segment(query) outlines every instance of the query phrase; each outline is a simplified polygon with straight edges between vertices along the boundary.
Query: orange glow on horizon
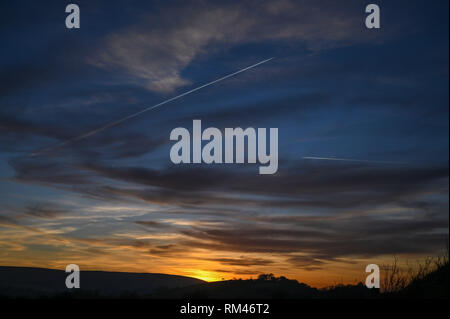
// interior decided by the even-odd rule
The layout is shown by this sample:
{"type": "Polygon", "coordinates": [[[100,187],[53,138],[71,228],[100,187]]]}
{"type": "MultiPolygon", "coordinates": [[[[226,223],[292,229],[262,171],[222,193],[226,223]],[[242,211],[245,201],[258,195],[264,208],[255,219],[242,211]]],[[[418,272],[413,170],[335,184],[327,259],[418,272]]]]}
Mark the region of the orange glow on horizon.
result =
{"type": "Polygon", "coordinates": [[[220,281],[222,277],[218,273],[209,271],[201,270],[190,270],[186,272],[191,275],[188,276],[191,277],[202,280],[208,282],[220,281]]]}

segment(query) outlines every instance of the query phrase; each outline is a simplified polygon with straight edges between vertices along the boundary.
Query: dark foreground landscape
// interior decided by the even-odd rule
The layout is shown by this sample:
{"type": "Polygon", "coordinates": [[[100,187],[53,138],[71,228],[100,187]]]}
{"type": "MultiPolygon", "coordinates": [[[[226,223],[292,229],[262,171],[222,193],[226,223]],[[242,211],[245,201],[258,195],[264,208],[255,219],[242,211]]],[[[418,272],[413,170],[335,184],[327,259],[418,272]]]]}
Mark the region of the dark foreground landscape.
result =
{"type": "Polygon", "coordinates": [[[381,293],[378,289],[368,289],[362,282],[355,285],[338,285],[323,289],[314,288],[302,283],[282,277],[276,277],[271,274],[262,274],[256,279],[240,280],[242,279],[213,282],[207,282],[193,278],[162,274],[129,273],[92,271],[83,271],[80,276],[81,288],[68,290],[65,286],[65,279],[67,275],[64,271],[38,268],[14,267],[0,266],[0,298],[106,298],[129,298],[174,299],[188,298],[195,299],[220,299],[225,298],[252,299],[302,299],[369,298],[448,298],[448,259],[435,264],[432,268],[423,269],[409,278],[396,271],[388,273],[382,284],[390,290],[381,293]]]}

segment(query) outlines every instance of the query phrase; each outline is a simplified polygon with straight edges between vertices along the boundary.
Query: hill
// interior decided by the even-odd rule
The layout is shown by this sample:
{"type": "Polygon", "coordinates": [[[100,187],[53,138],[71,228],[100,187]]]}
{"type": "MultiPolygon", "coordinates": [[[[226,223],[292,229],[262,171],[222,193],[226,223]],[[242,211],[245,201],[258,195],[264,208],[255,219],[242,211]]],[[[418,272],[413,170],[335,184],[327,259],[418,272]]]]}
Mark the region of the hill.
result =
{"type": "MultiPolygon", "coordinates": [[[[191,285],[203,283],[204,281],[193,278],[181,276],[161,274],[93,271],[82,271],[80,275],[80,289],[72,289],[69,293],[84,296],[108,296],[112,297],[135,296],[148,296],[153,294],[160,289],[176,289],[191,285]]],[[[65,280],[68,274],[61,270],[46,269],[42,268],[18,267],[0,266],[0,296],[7,297],[21,296],[22,297],[33,297],[61,295],[69,292],[65,285],[65,280]]]]}
{"type": "Polygon", "coordinates": [[[276,277],[270,274],[262,275],[257,279],[237,280],[233,280],[205,283],[161,292],[160,298],[172,298],[183,299],[187,298],[198,299],[246,299],[250,298],[259,299],[319,299],[323,298],[327,299],[340,298],[373,298],[379,296],[379,291],[374,289],[372,290],[367,289],[362,283],[355,285],[344,285],[338,286],[328,289],[319,289],[311,287],[309,285],[282,277],[276,277]]]}

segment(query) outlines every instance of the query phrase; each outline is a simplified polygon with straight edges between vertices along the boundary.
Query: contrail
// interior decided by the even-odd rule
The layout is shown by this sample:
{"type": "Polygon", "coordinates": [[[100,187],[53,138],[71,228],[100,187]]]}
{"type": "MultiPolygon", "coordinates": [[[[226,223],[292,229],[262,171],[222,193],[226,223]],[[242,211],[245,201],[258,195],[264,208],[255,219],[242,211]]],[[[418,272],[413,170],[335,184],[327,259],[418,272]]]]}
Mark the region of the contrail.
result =
{"type": "Polygon", "coordinates": [[[302,157],[302,159],[313,160],[319,160],[338,161],[358,162],[365,163],[371,163],[390,164],[407,164],[402,162],[386,161],[378,161],[368,160],[356,159],[352,159],[328,157],[302,157]]]}
{"type": "Polygon", "coordinates": [[[274,57],[272,57],[237,71],[205,84],[164,101],[152,106],[146,108],[142,110],[115,121],[109,123],[99,127],[93,130],[78,136],[71,138],[56,145],[32,153],[28,156],[34,156],[40,153],[46,152],[54,149],[59,148],[70,143],[78,141],[86,138],[104,130],[136,117],[146,112],[178,99],[189,94],[234,76],[253,68],[274,59],[274,57]]]}

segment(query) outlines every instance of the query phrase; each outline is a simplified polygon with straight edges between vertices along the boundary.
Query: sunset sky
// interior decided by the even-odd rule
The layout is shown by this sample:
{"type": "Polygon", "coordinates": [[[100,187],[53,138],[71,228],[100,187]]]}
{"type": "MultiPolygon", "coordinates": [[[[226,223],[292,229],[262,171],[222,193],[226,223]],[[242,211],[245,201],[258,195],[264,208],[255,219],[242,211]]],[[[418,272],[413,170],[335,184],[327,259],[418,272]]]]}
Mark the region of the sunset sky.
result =
{"type": "Polygon", "coordinates": [[[393,256],[412,261],[441,252],[448,243],[449,173],[449,39],[448,1],[229,1],[215,2],[117,1],[74,1],[81,9],[81,29],[66,29],[65,1],[1,1],[0,12],[0,265],[44,267],[62,269],[68,264],[77,263],[81,269],[179,274],[207,280],[256,277],[259,273],[274,273],[319,287],[365,279],[365,266],[372,262],[381,265],[392,261],[393,256]],[[279,128],[279,168],[275,175],[260,175],[256,164],[173,164],[170,159],[170,131],[178,126],[192,130],[192,120],[201,119],[204,128],[279,128]],[[51,147],[273,56],[273,60],[81,140],[56,148],[51,147]],[[365,5],[374,2],[381,7],[381,29],[365,28],[365,5]],[[50,147],[49,151],[30,156],[33,152],[50,147]]]}

